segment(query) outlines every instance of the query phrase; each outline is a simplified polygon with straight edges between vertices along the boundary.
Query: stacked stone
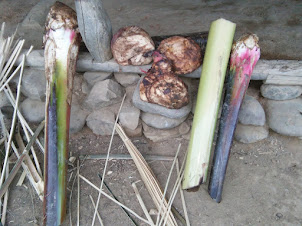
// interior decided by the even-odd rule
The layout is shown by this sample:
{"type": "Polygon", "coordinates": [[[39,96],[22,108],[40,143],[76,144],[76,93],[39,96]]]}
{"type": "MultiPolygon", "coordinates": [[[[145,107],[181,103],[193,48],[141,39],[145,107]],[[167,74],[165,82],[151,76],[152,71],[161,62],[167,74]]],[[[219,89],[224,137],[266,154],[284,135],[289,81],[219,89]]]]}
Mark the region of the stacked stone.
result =
{"type": "MultiPolygon", "coordinates": [[[[45,117],[45,110],[46,88],[46,84],[45,71],[33,68],[25,68],[24,71],[21,85],[21,92],[25,98],[20,105],[20,109],[22,114],[27,121],[33,123],[38,123],[42,121],[45,117]]],[[[73,97],[71,112],[70,132],[73,133],[77,132],[81,130],[85,124],[85,120],[88,112],[84,111],[80,105],[78,101],[78,97],[80,94],[75,90],[73,97]]],[[[76,84],[78,79],[79,79],[77,75],[75,78],[74,84],[76,84]]],[[[13,82],[17,82],[19,78],[16,76],[13,82]]]]}
{"type": "Polygon", "coordinates": [[[262,106],[257,99],[249,95],[245,95],[244,99],[241,106],[238,117],[238,121],[234,136],[235,140],[244,143],[253,143],[259,141],[268,137],[269,132],[267,126],[265,125],[266,121],[265,112],[262,106]]]}
{"type": "MultiPolygon", "coordinates": [[[[165,107],[155,104],[145,102],[140,99],[139,92],[139,88],[140,80],[136,86],[132,99],[133,105],[142,111],[141,116],[143,127],[143,132],[146,137],[154,142],[158,142],[181,136],[189,133],[190,129],[190,123],[185,119],[187,119],[192,107],[192,100],[190,100],[189,105],[185,106],[180,109],[169,109],[165,107]]],[[[188,85],[190,93],[190,79],[182,79],[188,85]]],[[[189,95],[191,96],[191,92],[189,95]]]]}
{"type": "MultiPolygon", "coordinates": [[[[78,132],[83,128],[85,124],[97,135],[111,135],[117,114],[121,104],[124,94],[126,93],[126,97],[119,116],[119,121],[129,136],[140,136],[143,134],[152,141],[157,142],[184,135],[189,133],[190,128],[190,124],[187,119],[192,107],[191,103],[181,109],[170,109],[157,105],[141,101],[139,95],[139,89],[140,75],[133,73],[92,72],[86,72],[83,74],[76,74],[74,81],[71,112],[70,131],[72,133],[78,132]]],[[[26,68],[24,71],[21,90],[24,97],[20,107],[21,112],[27,121],[33,123],[40,123],[45,117],[46,80],[44,70],[33,68],[26,68]]],[[[2,105],[9,101],[3,98],[2,105]]],[[[191,79],[186,79],[186,83],[189,85],[191,79]]],[[[17,82],[17,77],[13,82],[17,82]]]]}
{"type": "Polygon", "coordinates": [[[134,107],[131,101],[131,98],[136,85],[140,77],[138,74],[113,73],[112,73],[98,72],[85,72],[84,77],[85,81],[91,88],[83,104],[91,112],[86,119],[87,125],[95,134],[102,135],[111,135],[115,121],[117,115],[124,95],[126,92],[126,98],[125,100],[119,116],[119,120],[126,132],[130,136],[138,136],[142,135],[142,125],[140,121],[140,110],[134,107]]]}
{"type": "Polygon", "coordinates": [[[301,98],[302,90],[302,86],[276,85],[267,84],[263,84],[260,89],[263,97],[267,98],[266,105],[266,111],[268,118],[268,126],[274,131],[280,134],[288,136],[302,137],[302,96],[301,98]]]}

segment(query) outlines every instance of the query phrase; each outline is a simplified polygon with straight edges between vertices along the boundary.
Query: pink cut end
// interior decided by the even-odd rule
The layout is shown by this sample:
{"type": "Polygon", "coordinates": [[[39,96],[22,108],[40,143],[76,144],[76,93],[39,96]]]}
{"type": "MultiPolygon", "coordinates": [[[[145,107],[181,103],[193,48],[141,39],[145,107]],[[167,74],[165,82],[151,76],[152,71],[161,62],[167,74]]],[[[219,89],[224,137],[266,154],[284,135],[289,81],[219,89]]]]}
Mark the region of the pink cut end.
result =
{"type": "Polygon", "coordinates": [[[75,38],[76,32],[72,30],[70,30],[70,41],[71,41],[75,38]]]}
{"type": "Polygon", "coordinates": [[[144,73],[145,74],[147,74],[147,71],[144,70],[140,68],[140,71],[144,73]]]}

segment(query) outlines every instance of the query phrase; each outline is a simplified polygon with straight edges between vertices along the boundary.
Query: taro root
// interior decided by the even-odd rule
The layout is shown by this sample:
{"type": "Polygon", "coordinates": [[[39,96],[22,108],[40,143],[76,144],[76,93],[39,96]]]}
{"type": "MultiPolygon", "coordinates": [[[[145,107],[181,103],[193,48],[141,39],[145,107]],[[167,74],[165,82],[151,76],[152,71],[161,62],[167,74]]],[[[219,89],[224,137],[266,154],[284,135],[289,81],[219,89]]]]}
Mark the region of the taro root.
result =
{"type": "Polygon", "coordinates": [[[121,65],[143,65],[151,63],[152,59],[150,54],[155,48],[154,43],[147,32],[141,28],[134,26],[130,26],[119,29],[113,37],[111,43],[111,48],[113,56],[117,63],[121,65]]]}
{"type": "Polygon", "coordinates": [[[173,36],[162,41],[159,46],[158,49],[161,53],[166,55],[166,57],[172,61],[173,70],[177,75],[190,73],[197,69],[201,64],[201,50],[199,45],[191,39],[179,36],[173,36]]]}
{"type": "Polygon", "coordinates": [[[156,51],[153,54],[153,59],[154,61],[151,68],[143,79],[140,84],[140,96],[142,100],[151,103],[158,104],[171,109],[178,109],[188,104],[189,102],[188,88],[180,78],[174,75],[172,68],[171,61],[163,55],[156,51]]]}

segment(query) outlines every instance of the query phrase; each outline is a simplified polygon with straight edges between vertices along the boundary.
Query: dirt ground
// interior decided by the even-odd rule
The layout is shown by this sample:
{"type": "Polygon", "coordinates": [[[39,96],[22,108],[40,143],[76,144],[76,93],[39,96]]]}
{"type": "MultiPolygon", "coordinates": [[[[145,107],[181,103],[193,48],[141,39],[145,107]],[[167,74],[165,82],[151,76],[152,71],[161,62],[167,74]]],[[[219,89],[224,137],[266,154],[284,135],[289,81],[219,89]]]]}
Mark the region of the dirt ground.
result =
{"type": "MultiPolygon", "coordinates": [[[[302,140],[297,138],[281,136],[271,131],[268,139],[252,144],[242,144],[234,141],[232,149],[224,187],[222,203],[218,204],[211,200],[207,191],[207,184],[202,185],[197,192],[184,192],[190,220],[192,225],[302,225],[302,171],[301,167],[302,155],[302,140]]],[[[301,23],[302,5],[300,1],[248,1],[244,3],[240,1],[171,1],[146,1],[130,0],[124,1],[112,0],[105,0],[104,4],[111,18],[114,32],[122,26],[135,24],[144,28],[152,35],[191,32],[208,30],[211,21],[220,17],[232,20],[237,23],[236,36],[248,31],[258,33],[264,59],[302,59],[302,27],[301,23]]],[[[24,186],[16,187],[15,183],[11,186],[6,225],[41,225],[42,219],[42,203],[38,198],[27,179],[24,186]]],[[[132,189],[131,183],[141,179],[132,160],[110,160],[105,181],[117,198],[124,204],[137,212],[140,216],[144,216],[132,189]]],[[[105,154],[108,148],[110,137],[97,136],[86,127],[80,132],[70,136],[70,150],[74,156],[90,154],[105,154]]],[[[14,29],[25,17],[38,0],[1,0],[0,5],[0,22],[6,21],[10,32],[14,29]]],[[[144,154],[173,156],[181,142],[181,162],[188,143],[187,139],[177,138],[155,144],[143,137],[131,139],[138,149],[144,154]]],[[[99,210],[105,225],[134,225],[120,207],[102,196],[99,210]]],[[[91,225],[94,208],[92,206],[89,195],[95,200],[98,192],[81,180],[80,185],[80,225],[91,225]]],[[[87,160],[81,160],[81,174],[99,187],[101,181],[97,175],[103,173],[104,160],[87,160]]],[[[76,222],[77,186],[74,182],[75,168],[70,165],[68,188],[73,194],[71,203],[68,199],[68,212],[64,225],[70,225],[70,215],[74,226],[76,222]]],[[[164,188],[172,162],[168,161],[148,161],[160,183],[164,188]]],[[[111,153],[128,153],[119,137],[115,135],[111,153]]],[[[154,208],[151,200],[143,183],[139,182],[138,187],[148,209],[154,208]]],[[[179,193],[175,201],[175,207],[183,215],[179,193]]],[[[138,225],[146,225],[140,221],[134,218],[138,225]]],[[[168,188],[169,196],[173,183],[168,188]]],[[[30,35],[27,42],[33,42],[30,35]]],[[[171,182],[175,181],[174,173],[171,182]]],[[[41,45],[35,43],[37,49],[41,45]]],[[[260,83],[255,83],[256,89],[260,83]]]]}

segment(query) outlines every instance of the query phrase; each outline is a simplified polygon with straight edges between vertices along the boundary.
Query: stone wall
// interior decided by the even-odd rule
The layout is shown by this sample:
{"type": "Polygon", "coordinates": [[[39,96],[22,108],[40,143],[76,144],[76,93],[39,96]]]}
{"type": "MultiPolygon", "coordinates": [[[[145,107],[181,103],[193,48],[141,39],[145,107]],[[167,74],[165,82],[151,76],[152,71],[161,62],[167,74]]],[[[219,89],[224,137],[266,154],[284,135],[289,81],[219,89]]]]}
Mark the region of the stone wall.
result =
{"type": "MultiPolygon", "coordinates": [[[[136,73],[100,72],[86,72],[76,74],[74,81],[73,97],[71,113],[70,133],[80,132],[82,128],[86,125],[97,135],[110,135],[124,94],[127,94],[118,119],[129,136],[140,136],[143,134],[149,139],[155,142],[166,140],[175,137],[182,137],[189,140],[190,134],[190,129],[194,115],[194,110],[198,88],[199,78],[183,78],[189,88],[191,100],[189,105],[178,110],[170,109],[157,105],[144,102],[139,99],[138,85],[142,75],[136,73]]],[[[269,129],[281,134],[288,136],[302,137],[302,86],[298,85],[282,85],[262,84],[260,89],[252,92],[252,88],[248,90],[241,107],[239,115],[237,128],[234,137],[237,141],[245,143],[252,143],[266,138],[269,134],[269,129]]],[[[45,85],[45,79],[44,70],[37,69],[32,67],[25,68],[22,83],[22,93],[25,97],[21,105],[21,111],[25,118],[30,122],[38,123],[44,119],[45,85]]],[[[5,106],[5,101],[2,97],[2,105],[5,106]]],[[[16,76],[13,82],[18,81],[16,76]]]]}

